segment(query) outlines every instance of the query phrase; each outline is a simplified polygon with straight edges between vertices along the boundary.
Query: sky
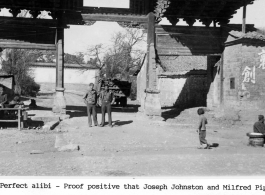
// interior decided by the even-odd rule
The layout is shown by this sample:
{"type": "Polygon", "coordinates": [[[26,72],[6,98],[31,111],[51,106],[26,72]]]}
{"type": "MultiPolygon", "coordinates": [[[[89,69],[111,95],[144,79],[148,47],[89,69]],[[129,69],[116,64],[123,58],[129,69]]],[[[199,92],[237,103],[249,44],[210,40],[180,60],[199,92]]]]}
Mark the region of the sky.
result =
{"type": "Polygon", "coordinates": [[[125,8],[129,8],[129,0],[84,0],[84,6],[102,7],[114,7],[125,8]]]}
{"type": "MultiPolygon", "coordinates": [[[[124,30],[123,28],[119,26],[116,22],[97,22],[91,26],[71,26],[70,29],[65,30],[65,52],[70,53],[81,52],[86,50],[89,45],[95,45],[101,43],[106,44],[110,44],[109,40],[110,40],[112,33],[124,30]]],[[[253,5],[247,5],[247,13],[246,20],[247,24],[255,24],[255,27],[265,27],[265,10],[264,12],[265,4],[265,0],[255,0],[253,5]]],[[[107,7],[116,7],[127,8],[129,5],[129,0],[84,0],[84,6],[107,7]]],[[[230,21],[230,23],[238,24],[242,24],[242,14],[243,10],[242,8],[236,11],[238,12],[234,16],[230,21]]],[[[169,24],[167,19],[163,19],[160,24],[169,24]]],[[[184,22],[180,21],[177,25],[188,25],[184,22]]],[[[196,26],[202,25],[200,22],[196,22],[195,25],[196,26]]]]}

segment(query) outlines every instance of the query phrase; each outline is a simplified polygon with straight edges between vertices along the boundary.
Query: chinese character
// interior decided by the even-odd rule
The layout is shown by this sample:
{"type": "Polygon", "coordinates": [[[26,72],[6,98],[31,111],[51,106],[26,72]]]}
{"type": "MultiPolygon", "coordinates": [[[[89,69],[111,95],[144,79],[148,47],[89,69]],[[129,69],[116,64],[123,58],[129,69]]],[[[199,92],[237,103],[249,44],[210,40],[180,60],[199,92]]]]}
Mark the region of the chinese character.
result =
{"type": "Polygon", "coordinates": [[[259,67],[257,68],[260,68],[265,69],[265,51],[263,48],[261,53],[259,53],[257,54],[261,56],[261,57],[260,61],[261,63],[259,67]]]}
{"type": "Polygon", "coordinates": [[[253,70],[247,66],[246,66],[242,74],[244,77],[243,82],[250,82],[255,83],[255,66],[253,66],[253,70]]]}

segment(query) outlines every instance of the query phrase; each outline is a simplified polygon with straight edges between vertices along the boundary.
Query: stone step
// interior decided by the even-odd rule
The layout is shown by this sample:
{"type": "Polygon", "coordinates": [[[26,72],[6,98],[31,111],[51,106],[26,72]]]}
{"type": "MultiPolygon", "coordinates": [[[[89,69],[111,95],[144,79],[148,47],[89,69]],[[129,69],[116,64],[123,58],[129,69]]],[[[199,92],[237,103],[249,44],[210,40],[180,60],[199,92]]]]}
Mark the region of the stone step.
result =
{"type": "Polygon", "coordinates": [[[53,121],[59,121],[60,120],[60,116],[31,116],[33,117],[28,117],[33,121],[41,121],[45,123],[47,123],[53,121]]]}

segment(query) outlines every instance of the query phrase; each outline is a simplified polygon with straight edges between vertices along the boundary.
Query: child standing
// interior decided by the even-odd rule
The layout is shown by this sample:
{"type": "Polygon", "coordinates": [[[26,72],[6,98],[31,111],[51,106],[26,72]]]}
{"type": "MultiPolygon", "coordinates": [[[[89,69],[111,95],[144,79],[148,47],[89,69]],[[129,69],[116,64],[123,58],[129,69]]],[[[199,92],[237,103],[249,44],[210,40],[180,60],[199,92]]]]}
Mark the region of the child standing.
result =
{"type": "Polygon", "coordinates": [[[199,116],[199,123],[197,132],[199,133],[199,138],[201,147],[198,148],[201,149],[210,149],[210,145],[208,144],[206,138],[205,140],[206,136],[206,129],[207,119],[204,115],[204,110],[203,108],[199,108],[197,111],[197,112],[199,116]]]}

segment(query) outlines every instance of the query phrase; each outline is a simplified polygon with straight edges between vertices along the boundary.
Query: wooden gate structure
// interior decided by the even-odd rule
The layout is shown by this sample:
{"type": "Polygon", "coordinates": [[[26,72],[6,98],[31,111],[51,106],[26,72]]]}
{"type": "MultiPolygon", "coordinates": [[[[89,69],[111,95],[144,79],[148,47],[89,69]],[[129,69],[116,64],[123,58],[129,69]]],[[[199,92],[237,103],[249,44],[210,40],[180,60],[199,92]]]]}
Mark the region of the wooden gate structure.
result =
{"type": "MultiPolygon", "coordinates": [[[[146,29],[147,33],[147,52],[146,81],[146,96],[144,104],[144,108],[147,115],[161,115],[161,109],[157,87],[157,77],[156,72],[158,55],[156,49],[156,24],[161,21],[164,16],[168,19],[174,28],[180,19],[186,21],[189,26],[193,26],[196,20],[200,20],[207,29],[211,23],[223,25],[227,24],[239,8],[251,4],[255,0],[130,0],[129,8],[108,8],[88,7],[83,5],[83,0],[11,0],[13,1],[0,0],[0,8],[8,8],[14,17],[0,17],[0,48],[7,48],[39,49],[48,50],[56,50],[56,94],[54,99],[53,112],[58,113],[65,114],[66,110],[66,105],[64,95],[64,29],[72,24],[77,25],[92,25],[97,21],[109,21],[116,22],[123,27],[140,28],[146,29]],[[33,18],[18,18],[17,15],[24,9],[29,10],[33,18]],[[50,16],[54,19],[41,19],[37,18],[41,11],[48,11],[50,16]]],[[[180,55],[180,54],[168,51],[168,49],[164,48],[167,53],[163,55],[180,55]]],[[[220,54],[222,51],[214,51],[220,54]]],[[[245,13],[242,21],[244,22],[245,13]]],[[[192,56],[197,54],[188,54],[192,56]]]]}

